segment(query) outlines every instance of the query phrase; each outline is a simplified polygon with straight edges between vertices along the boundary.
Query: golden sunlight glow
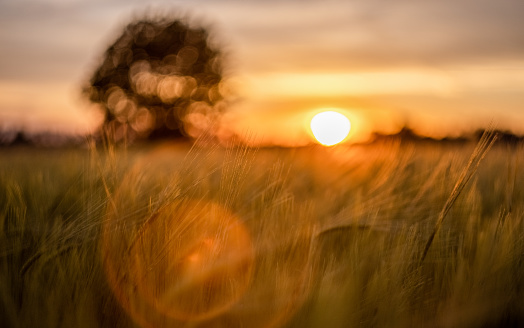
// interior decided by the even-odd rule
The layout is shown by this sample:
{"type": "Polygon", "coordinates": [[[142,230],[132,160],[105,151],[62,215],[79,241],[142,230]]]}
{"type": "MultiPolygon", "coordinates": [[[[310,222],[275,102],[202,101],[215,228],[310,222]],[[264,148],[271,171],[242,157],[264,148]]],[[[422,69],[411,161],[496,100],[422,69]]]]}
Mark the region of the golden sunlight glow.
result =
{"type": "Polygon", "coordinates": [[[446,96],[451,95],[459,91],[457,84],[447,76],[438,71],[417,69],[405,69],[403,70],[395,70],[364,72],[319,73],[303,72],[269,73],[247,76],[244,85],[240,87],[252,97],[256,97],[264,99],[270,97],[304,97],[309,98],[318,96],[327,97],[356,96],[389,95],[435,95],[446,96]]]}
{"type": "Polygon", "coordinates": [[[318,114],[313,117],[310,124],[312,132],[319,143],[327,146],[331,146],[339,143],[345,139],[349,133],[351,126],[349,119],[341,113],[333,111],[326,111],[318,114]]]}

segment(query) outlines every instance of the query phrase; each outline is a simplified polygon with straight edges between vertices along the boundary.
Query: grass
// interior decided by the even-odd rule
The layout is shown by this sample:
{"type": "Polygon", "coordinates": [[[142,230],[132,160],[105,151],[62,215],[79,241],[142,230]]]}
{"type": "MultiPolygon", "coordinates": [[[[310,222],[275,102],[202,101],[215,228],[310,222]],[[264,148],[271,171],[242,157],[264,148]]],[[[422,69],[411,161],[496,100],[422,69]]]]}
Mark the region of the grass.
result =
{"type": "Polygon", "coordinates": [[[58,150],[0,149],[0,321],[6,327],[495,327],[521,326],[524,322],[524,184],[524,148],[520,146],[491,145],[489,137],[479,145],[449,146],[392,142],[361,146],[325,148],[311,147],[298,149],[198,148],[181,144],[118,148],[58,150]]]}

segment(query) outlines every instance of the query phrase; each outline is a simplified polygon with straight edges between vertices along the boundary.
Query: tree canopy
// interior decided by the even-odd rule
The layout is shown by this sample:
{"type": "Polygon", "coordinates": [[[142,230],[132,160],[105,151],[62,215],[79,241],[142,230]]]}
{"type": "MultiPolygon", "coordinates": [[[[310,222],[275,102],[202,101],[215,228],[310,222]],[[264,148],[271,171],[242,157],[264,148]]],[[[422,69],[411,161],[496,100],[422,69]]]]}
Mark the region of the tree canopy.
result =
{"type": "Polygon", "coordinates": [[[102,62],[94,72],[83,92],[91,101],[101,106],[105,112],[104,129],[117,141],[127,138],[133,139],[137,137],[163,138],[195,136],[212,122],[221,110],[223,99],[220,89],[222,78],[222,52],[210,45],[208,31],[200,27],[192,27],[185,21],[178,19],[143,19],[131,23],[125,27],[121,35],[105,51],[102,62]]]}

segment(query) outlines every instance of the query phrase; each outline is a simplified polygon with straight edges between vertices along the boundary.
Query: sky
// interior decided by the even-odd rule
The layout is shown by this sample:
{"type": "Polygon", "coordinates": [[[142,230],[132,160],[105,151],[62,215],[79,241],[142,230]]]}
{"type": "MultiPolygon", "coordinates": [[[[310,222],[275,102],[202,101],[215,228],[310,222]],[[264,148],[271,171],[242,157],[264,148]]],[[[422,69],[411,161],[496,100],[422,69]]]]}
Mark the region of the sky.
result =
{"type": "Polygon", "coordinates": [[[222,125],[233,133],[254,135],[262,144],[303,145],[312,141],[307,124],[315,114],[326,109],[335,109],[347,115],[353,124],[349,140],[363,141],[374,131],[392,133],[407,124],[418,133],[434,137],[457,136],[494,123],[498,128],[524,135],[524,2],[520,0],[393,0],[317,0],[273,0],[257,1],[213,0],[159,1],[109,0],[0,0],[0,129],[19,129],[30,132],[48,131],[69,134],[80,134],[95,130],[103,118],[80,94],[81,85],[88,79],[105,50],[132,18],[159,12],[190,13],[193,18],[209,25],[216,40],[228,53],[227,81],[235,88],[238,98],[220,120],[222,125]]]}

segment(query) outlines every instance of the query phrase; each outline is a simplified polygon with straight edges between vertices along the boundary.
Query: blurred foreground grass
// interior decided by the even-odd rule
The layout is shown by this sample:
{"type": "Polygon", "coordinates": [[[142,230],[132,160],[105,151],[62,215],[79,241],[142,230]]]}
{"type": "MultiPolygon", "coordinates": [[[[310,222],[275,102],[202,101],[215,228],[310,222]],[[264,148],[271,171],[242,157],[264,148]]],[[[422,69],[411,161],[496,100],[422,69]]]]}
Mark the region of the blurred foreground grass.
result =
{"type": "Polygon", "coordinates": [[[291,149],[193,148],[183,145],[162,145],[124,149],[58,150],[0,149],[0,321],[3,327],[449,327],[507,327],[524,325],[524,147],[496,145],[487,155],[446,216],[423,262],[420,257],[475,145],[458,146],[401,144],[393,142],[365,146],[291,149]]]}

